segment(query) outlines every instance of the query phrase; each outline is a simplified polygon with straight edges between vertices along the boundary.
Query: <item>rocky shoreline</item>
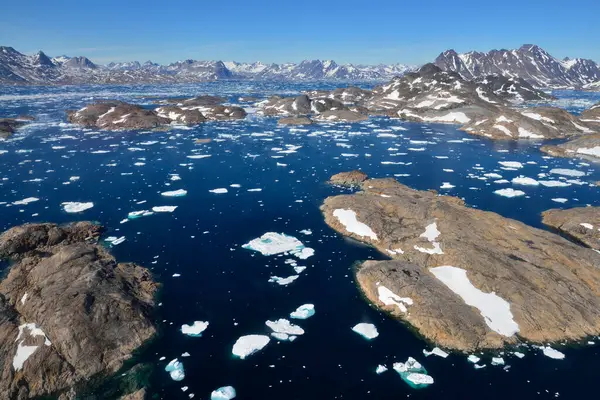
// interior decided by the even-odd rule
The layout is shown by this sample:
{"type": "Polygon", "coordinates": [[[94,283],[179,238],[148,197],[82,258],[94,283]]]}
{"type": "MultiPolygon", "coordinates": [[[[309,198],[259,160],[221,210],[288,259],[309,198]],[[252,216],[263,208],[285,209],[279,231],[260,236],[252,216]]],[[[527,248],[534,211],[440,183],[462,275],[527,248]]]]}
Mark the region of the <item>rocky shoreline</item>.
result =
{"type": "MultiPolygon", "coordinates": [[[[361,264],[356,271],[356,280],[361,290],[374,306],[413,326],[422,336],[441,347],[466,352],[488,349],[497,349],[522,342],[541,343],[573,341],[600,334],[600,254],[553,233],[537,229],[493,213],[467,207],[462,200],[428,191],[413,190],[392,179],[369,179],[360,184],[362,191],[351,195],[340,195],[327,198],[321,207],[327,224],[338,232],[373,246],[392,259],[388,261],[368,261],[361,264]]],[[[332,178],[332,183],[345,183],[345,177],[340,181],[332,178]]]]}
{"type": "Polygon", "coordinates": [[[157,333],[152,316],[155,305],[154,299],[158,286],[147,269],[132,263],[119,263],[97,242],[102,230],[99,226],[89,222],[78,222],[62,226],[51,224],[27,224],[12,228],[0,235],[0,259],[11,260],[8,274],[0,283],[0,368],[2,376],[0,390],[9,399],[24,399],[48,396],[70,399],[77,397],[78,386],[116,374],[134,352],[157,333]]]}

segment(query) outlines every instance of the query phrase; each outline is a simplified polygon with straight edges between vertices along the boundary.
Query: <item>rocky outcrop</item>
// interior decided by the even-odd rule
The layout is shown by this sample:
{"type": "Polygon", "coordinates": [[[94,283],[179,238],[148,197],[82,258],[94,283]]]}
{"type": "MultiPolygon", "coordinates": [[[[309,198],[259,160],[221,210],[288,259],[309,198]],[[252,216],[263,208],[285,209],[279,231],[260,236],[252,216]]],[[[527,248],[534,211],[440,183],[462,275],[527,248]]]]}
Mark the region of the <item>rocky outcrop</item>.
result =
{"type": "Polygon", "coordinates": [[[557,99],[555,97],[549,94],[535,88],[525,80],[519,77],[507,77],[500,75],[488,75],[490,76],[480,77],[474,80],[486,90],[484,91],[491,91],[500,98],[511,101],[540,101],[557,99]]]}
{"type": "Polygon", "coordinates": [[[278,120],[278,124],[283,125],[309,125],[313,124],[313,122],[310,118],[303,116],[299,116],[295,117],[294,116],[290,117],[285,117],[278,120]]]}
{"type": "Polygon", "coordinates": [[[247,115],[246,111],[242,107],[229,105],[218,105],[213,107],[207,109],[207,108],[202,109],[203,114],[210,120],[216,120],[220,121],[227,120],[235,120],[244,119],[247,115]]]}
{"type": "Polygon", "coordinates": [[[188,125],[196,125],[206,121],[206,119],[199,110],[191,110],[183,109],[179,107],[175,106],[164,106],[156,108],[156,112],[159,117],[168,118],[173,122],[188,125]]]}
{"type": "Polygon", "coordinates": [[[135,392],[121,397],[119,400],[145,400],[146,398],[146,389],[141,389],[135,392]]]}
{"type": "Polygon", "coordinates": [[[67,117],[68,121],[74,124],[105,130],[116,130],[129,129],[134,130],[147,129],[151,129],[170,124],[172,119],[159,116],[155,111],[143,108],[140,106],[118,101],[102,101],[87,106],[77,111],[67,111],[67,117]]]}
{"type": "Polygon", "coordinates": [[[352,187],[359,186],[369,177],[364,172],[357,170],[346,172],[341,172],[332,176],[330,179],[329,183],[335,185],[345,186],[352,187]]]}
{"type": "Polygon", "coordinates": [[[463,351],[502,347],[522,340],[540,343],[580,339],[600,333],[600,254],[571,242],[560,236],[493,213],[467,207],[461,199],[440,195],[434,192],[413,190],[392,179],[371,179],[362,183],[362,193],[328,197],[321,208],[327,224],[337,231],[374,246],[393,260],[389,261],[369,261],[357,269],[357,281],[362,291],[375,307],[385,310],[416,328],[423,336],[440,346],[463,351]],[[470,286],[475,297],[460,292],[470,286]],[[450,283],[441,279],[442,271],[450,283]]]}
{"type": "Polygon", "coordinates": [[[600,250],[600,207],[578,207],[569,209],[554,209],[548,210],[542,213],[542,222],[547,225],[554,228],[567,235],[576,239],[585,245],[596,250],[600,250]]]}
{"type": "Polygon", "coordinates": [[[11,136],[16,130],[30,121],[33,121],[35,118],[31,116],[20,116],[16,118],[0,118],[0,139],[5,139],[11,136]]]}
{"type": "Polygon", "coordinates": [[[588,109],[583,111],[580,116],[581,121],[592,125],[597,127],[600,126],[600,103],[597,103],[588,109]]]}
{"type": "Polygon", "coordinates": [[[118,263],[97,241],[102,228],[89,222],[79,222],[63,226],[52,224],[27,224],[13,228],[0,235],[0,258],[13,261],[9,272],[0,285],[0,390],[5,398],[16,399],[38,398],[44,396],[57,396],[68,391],[72,394],[79,385],[87,385],[99,379],[116,373],[131,356],[132,352],[157,333],[151,317],[157,287],[147,269],[132,263],[118,263]]]}
{"type": "Polygon", "coordinates": [[[193,98],[183,99],[185,98],[172,98],[157,100],[154,102],[157,104],[169,104],[176,105],[182,107],[205,107],[216,106],[224,103],[228,100],[226,98],[218,96],[205,95],[201,95],[193,98]]]}
{"type": "Polygon", "coordinates": [[[558,145],[546,145],[541,147],[540,150],[550,155],[558,157],[579,157],[588,158],[594,160],[600,160],[600,134],[593,134],[580,137],[558,145]]]}

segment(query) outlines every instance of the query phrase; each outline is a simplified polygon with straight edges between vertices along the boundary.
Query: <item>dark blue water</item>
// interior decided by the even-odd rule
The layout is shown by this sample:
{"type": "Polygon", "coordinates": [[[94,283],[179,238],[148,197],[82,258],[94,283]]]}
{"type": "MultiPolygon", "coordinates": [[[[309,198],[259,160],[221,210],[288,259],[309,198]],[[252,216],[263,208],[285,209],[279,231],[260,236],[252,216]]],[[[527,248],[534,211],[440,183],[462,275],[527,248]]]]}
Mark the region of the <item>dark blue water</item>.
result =
{"type": "MultiPolygon", "coordinates": [[[[431,347],[400,323],[374,310],[362,299],[353,280],[353,264],[360,260],[386,258],[374,250],[343,238],[326,227],[318,207],[326,197],[343,192],[324,183],[333,173],[360,168],[373,177],[395,177],[401,182],[418,189],[437,189],[446,181],[456,187],[443,192],[464,198],[468,204],[540,227],[540,212],[548,208],[599,205],[598,188],[589,184],[600,179],[599,165],[575,160],[545,158],[538,150],[540,143],[493,142],[469,136],[451,126],[411,124],[379,117],[360,124],[319,125],[299,130],[277,127],[275,119],[252,115],[242,122],[208,123],[193,129],[178,129],[165,133],[97,133],[65,124],[64,109],[79,107],[96,98],[114,98],[151,104],[138,96],[151,95],[180,96],[204,93],[225,95],[235,102],[240,95],[292,94],[305,89],[333,86],[238,83],[214,83],[199,85],[118,87],[0,88],[0,115],[33,114],[40,119],[0,147],[0,213],[0,230],[26,222],[95,220],[107,227],[106,235],[125,236],[127,241],[111,249],[119,261],[133,261],[150,268],[163,285],[159,315],[161,334],[139,358],[156,366],[149,392],[163,399],[208,398],[212,389],[233,384],[240,399],[498,399],[565,398],[596,398],[595,378],[600,367],[599,347],[587,345],[576,348],[557,347],[568,356],[560,362],[523,348],[525,359],[504,355],[510,370],[489,366],[490,354],[483,358],[488,367],[478,371],[461,355],[423,357],[422,350],[431,347]],[[231,356],[232,345],[241,335],[270,333],[263,322],[284,317],[304,303],[315,303],[316,316],[298,323],[307,332],[292,343],[272,341],[263,351],[242,361],[231,356]],[[297,262],[309,268],[288,287],[267,282],[271,275],[288,276],[294,273],[283,257],[268,257],[240,248],[244,244],[270,230],[295,236],[316,251],[314,256],[297,262]],[[481,179],[485,173],[497,173],[508,180],[521,175],[543,180],[558,180],[561,176],[538,177],[554,168],[566,168],[586,173],[569,187],[519,186],[481,179]],[[417,391],[408,387],[391,368],[391,364],[411,356],[423,363],[436,382],[428,388],[417,391]],[[162,205],[179,206],[173,213],[157,214],[120,224],[129,212],[162,205]],[[177,357],[185,364],[186,379],[174,383],[163,369],[167,362],[177,357]],[[358,322],[375,323],[381,335],[370,343],[350,330],[358,322]],[[201,338],[186,337],[178,330],[182,324],[209,320],[210,326],[201,338]],[[93,201],[94,207],[79,214],[65,214],[60,205],[65,201],[93,201]],[[523,190],[527,196],[509,199],[492,192],[507,187],[523,190]],[[501,170],[498,161],[520,161],[525,166],[518,171],[501,170]],[[187,197],[165,198],[160,192],[186,188],[187,197]],[[41,199],[23,207],[10,204],[29,196],[41,199]],[[295,154],[278,153],[285,145],[301,146],[295,154]],[[386,364],[391,370],[379,376],[374,371],[378,364],[386,364]],[[194,145],[194,138],[213,138],[210,144],[194,145]],[[209,193],[214,188],[229,188],[226,194],[209,193]],[[210,158],[190,159],[191,154],[210,154],[210,158]],[[181,181],[170,181],[170,174],[179,174],[181,181]],[[564,205],[551,199],[566,198],[564,205]],[[298,233],[310,228],[312,235],[298,233]]],[[[598,96],[566,92],[558,103],[575,111],[598,100],[598,96]]]]}

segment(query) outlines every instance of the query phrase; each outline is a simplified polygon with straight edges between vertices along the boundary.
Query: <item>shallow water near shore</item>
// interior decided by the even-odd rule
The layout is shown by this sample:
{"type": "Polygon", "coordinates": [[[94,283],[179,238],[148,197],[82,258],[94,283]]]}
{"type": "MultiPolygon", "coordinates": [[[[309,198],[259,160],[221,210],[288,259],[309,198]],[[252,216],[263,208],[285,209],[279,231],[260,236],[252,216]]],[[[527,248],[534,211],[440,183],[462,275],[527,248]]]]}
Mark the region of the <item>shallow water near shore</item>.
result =
{"type": "MultiPolygon", "coordinates": [[[[64,109],[78,108],[95,99],[114,98],[151,105],[145,95],[188,96],[204,93],[227,96],[235,104],[241,95],[293,94],[306,89],[332,89],[335,84],[268,84],[243,82],[169,86],[37,88],[2,88],[0,92],[0,117],[31,113],[39,119],[0,145],[0,229],[28,222],[95,220],[106,226],[105,236],[126,237],[124,242],[110,249],[118,261],[132,261],[151,269],[163,286],[158,313],[161,334],[138,358],[154,366],[149,393],[164,399],[208,398],[216,387],[234,385],[240,399],[393,399],[410,397],[420,399],[593,398],[597,390],[593,383],[600,365],[599,346],[555,347],[567,355],[565,360],[551,360],[538,350],[520,349],[526,358],[504,355],[508,370],[490,364],[492,354],[481,356],[485,369],[475,370],[464,355],[452,354],[447,358],[425,357],[421,351],[432,347],[400,323],[375,310],[362,297],[353,279],[353,266],[358,260],[387,258],[382,253],[338,235],[326,225],[318,207],[326,197],[351,191],[326,185],[328,178],[336,172],[360,169],[372,177],[392,177],[417,190],[431,189],[463,198],[467,204],[542,228],[540,212],[550,208],[600,205],[599,188],[591,184],[600,180],[600,165],[586,160],[549,158],[539,152],[540,142],[494,142],[468,135],[449,125],[426,125],[382,118],[354,124],[320,124],[300,128],[278,127],[276,119],[250,115],[245,121],[209,123],[190,129],[181,127],[167,132],[140,134],[83,130],[65,123],[64,109]],[[270,333],[264,321],[285,318],[299,306],[314,303],[316,314],[309,319],[295,322],[307,332],[292,342],[272,341],[264,350],[242,361],[230,353],[239,336],[270,333]],[[286,287],[268,281],[271,276],[287,277],[295,273],[284,256],[264,256],[241,246],[269,231],[291,234],[316,251],[314,256],[296,262],[308,268],[286,287]],[[410,388],[391,367],[393,362],[405,361],[411,355],[423,364],[436,383],[420,391],[410,388]],[[570,183],[568,187],[527,186],[493,182],[502,178],[486,176],[494,173],[509,181],[519,176],[570,183]],[[181,325],[205,320],[211,323],[201,337],[187,337],[180,332],[181,325]],[[359,322],[374,323],[380,335],[370,342],[350,330],[359,322]],[[182,382],[172,381],[164,368],[174,357],[183,362],[186,376],[182,382]],[[121,223],[131,211],[149,210],[156,206],[178,206],[172,213],[158,213],[121,223]],[[61,202],[94,202],[94,207],[77,214],[64,213],[61,202]],[[512,188],[524,191],[526,195],[509,199],[494,193],[495,189],[512,188]],[[583,172],[581,178],[550,172],[557,168],[583,172]],[[161,193],[181,189],[188,191],[184,197],[164,197],[161,193]],[[516,171],[501,168],[505,160],[523,164],[516,171]],[[25,205],[11,204],[31,196],[40,199],[25,205]],[[374,372],[379,363],[390,369],[379,376],[374,372]],[[195,145],[194,138],[212,138],[209,144],[195,145]],[[228,193],[209,192],[224,187],[228,193]],[[206,158],[188,158],[194,155],[211,155],[206,158]]],[[[576,112],[600,100],[598,93],[558,92],[558,104],[576,112]]]]}

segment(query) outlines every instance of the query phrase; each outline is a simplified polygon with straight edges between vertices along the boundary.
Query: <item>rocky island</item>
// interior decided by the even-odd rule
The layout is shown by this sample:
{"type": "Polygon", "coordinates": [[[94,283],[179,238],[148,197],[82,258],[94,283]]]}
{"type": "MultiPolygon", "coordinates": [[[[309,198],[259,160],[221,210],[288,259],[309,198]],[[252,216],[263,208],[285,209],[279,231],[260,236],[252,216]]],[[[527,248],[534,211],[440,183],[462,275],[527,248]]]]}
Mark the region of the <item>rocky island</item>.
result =
{"type": "Polygon", "coordinates": [[[135,350],[156,334],[156,329],[151,316],[157,287],[148,270],[133,263],[118,263],[97,241],[101,232],[100,226],[87,222],[79,222],[63,226],[48,223],[17,226],[0,235],[0,259],[10,260],[12,264],[7,275],[0,283],[0,390],[4,398],[25,399],[50,396],[65,399],[77,398],[79,390],[119,371],[135,350]]]}
{"type": "Polygon", "coordinates": [[[579,241],[590,248],[600,251],[600,207],[578,207],[569,209],[554,209],[548,210],[542,213],[542,222],[547,225],[554,228],[563,233],[579,241]]]}
{"type": "Polygon", "coordinates": [[[0,139],[6,139],[12,135],[16,130],[34,119],[33,117],[29,116],[20,116],[15,118],[0,118],[0,139]]]}
{"type": "MultiPolygon", "coordinates": [[[[440,346],[465,352],[483,349],[497,349],[523,341],[541,343],[580,339],[600,333],[600,254],[557,235],[496,214],[468,207],[458,198],[438,195],[435,191],[418,191],[403,185],[393,179],[370,179],[360,183],[361,193],[328,197],[321,208],[327,224],[338,232],[373,246],[392,259],[385,261],[366,261],[356,269],[356,280],[363,293],[374,306],[413,326],[422,336],[440,346]]],[[[340,179],[332,178],[333,182],[345,183],[347,179],[342,175],[340,179]]]]}

